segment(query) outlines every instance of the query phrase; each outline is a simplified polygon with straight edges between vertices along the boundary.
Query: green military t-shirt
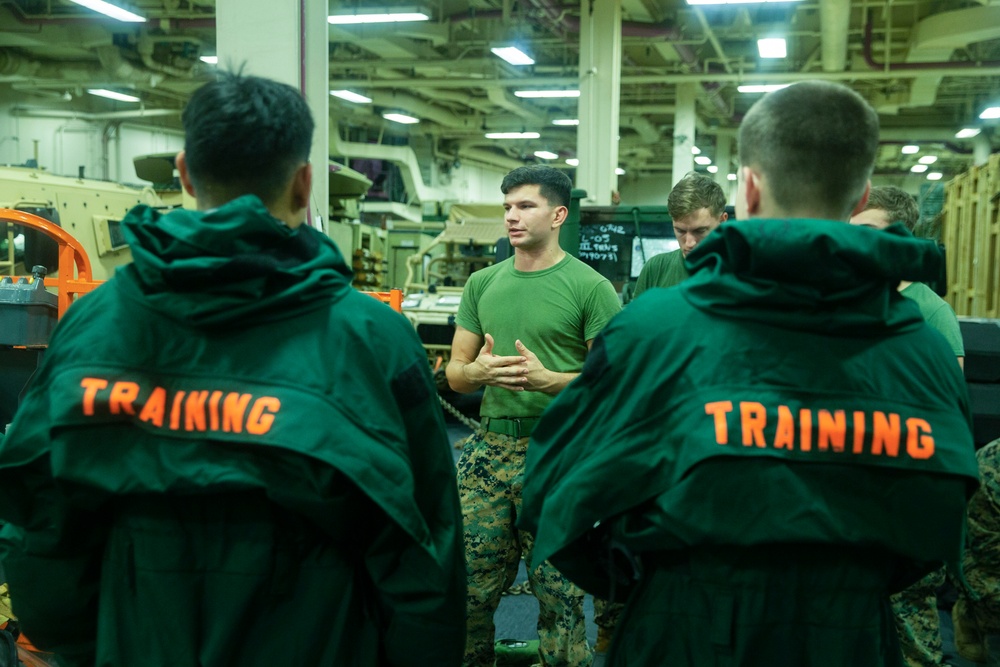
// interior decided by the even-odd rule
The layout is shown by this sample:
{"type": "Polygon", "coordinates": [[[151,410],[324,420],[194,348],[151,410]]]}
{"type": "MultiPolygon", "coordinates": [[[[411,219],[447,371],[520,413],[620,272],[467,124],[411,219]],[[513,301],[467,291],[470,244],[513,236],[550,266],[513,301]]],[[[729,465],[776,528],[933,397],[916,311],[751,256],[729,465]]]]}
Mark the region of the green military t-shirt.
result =
{"type": "MultiPolygon", "coordinates": [[[[559,372],[580,372],[588,351],[586,341],[593,339],[620,309],[619,299],[610,281],[578,259],[568,254],[559,263],[547,269],[529,272],[515,270],[513,257],[473,273],[465,287],[456,320],[457,325],[479,335],[490,334],[494,339],[493,353],[500,356],[519,355],[514,342],[519,339],[549,370],[559,372]]],[[[513,392],[505,389],[486,386],[480,412],[483,417],[537,417],[553,398],[540,392],[513,392]]]]}
{"type": "Polygon", "coordinates": [[[956,357],[964,357],[964,344],[957,318],[951,306],[926,285],[915,281],[900,291],[901,294],[915,301],[925,321],[933,328],[943,335],[956,357]]]}
{"type": "Polygon", "coordinates": [[[680,283],[690,276],[684,264],[684,258],[682,250],[678,249],[667,253],[662,253],[654,256],[644,264],[637,281],[633,295],[633,299],[646,290],[655,287],[671,287],[680,283]]]}

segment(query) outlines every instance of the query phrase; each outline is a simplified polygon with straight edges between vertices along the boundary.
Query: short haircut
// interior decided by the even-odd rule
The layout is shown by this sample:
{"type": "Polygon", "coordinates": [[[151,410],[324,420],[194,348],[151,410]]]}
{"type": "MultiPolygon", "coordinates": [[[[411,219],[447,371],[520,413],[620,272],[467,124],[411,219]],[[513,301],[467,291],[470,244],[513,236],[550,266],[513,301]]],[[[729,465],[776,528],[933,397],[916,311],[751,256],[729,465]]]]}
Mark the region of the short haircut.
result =
{"type": "Polygon", "coordinates": [[[502,181],[501,188],[502,193],[506,195],[509,191],[525,185],[539,185],[539,192],[551,205],[569,207],[572,189],[572,182],[566,174],[558,169],[545,165],[526,165],[514,169],[507,174],[502,181]]]}
{"type": "Polygon", "coordinates": [[[704,208],[708,208],[713,216],[720,217],[725,210],[726,202],[726,197],[721,186],[714,179],[695,172],[690,172],[683,177],[673,188],[668,196],[667,205],[669,214],[672,220],[677,220],[690,215],[704,208]]]}
{"type": "Polygon", "coordinates": [[[776,206],[789,211],[810,212],[813,216],[845,221],[862,197],[873,170],[879,136],[879,123],[877,113],[859,94],[840,84],[822,81],[805,81],[767,94],[753,105],[744,118],[739,129],[739,157],[741,165],[759,170],[767,179],[776,206]]]}
{"type": "Polygon", "coordinates": [[[266,204],[272,203],[287,185],[300,165],[309,160],[314,124],[309,108],[299,91],[289,85],[263,78],[222,71],[216,80],[205,84],[192,95],[182,115],[182,121],[185,132],[185,158],[191,180],[196,190],[209,189],[215,198],[227,201],[246,194],[256,195],[266,204]]]}
{"type": "Polygon", "coordinates": [[[890,223],[902,222],[909,231],[914,231],[920,218],[920,212],[916,200],[909,194],[896,186],[872,186],[865,210],[875,209],[884,211],[890,223]]]}

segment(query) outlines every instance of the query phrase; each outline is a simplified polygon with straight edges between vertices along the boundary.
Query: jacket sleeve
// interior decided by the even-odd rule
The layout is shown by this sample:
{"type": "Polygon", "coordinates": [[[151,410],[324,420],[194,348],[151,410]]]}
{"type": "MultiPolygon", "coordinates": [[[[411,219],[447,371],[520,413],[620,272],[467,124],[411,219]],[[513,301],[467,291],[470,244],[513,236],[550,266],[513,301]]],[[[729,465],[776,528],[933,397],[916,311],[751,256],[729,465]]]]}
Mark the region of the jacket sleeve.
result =
{"type": "Polygon", "coordinates": [[[462,528],[453,458],[426,360],[421,353],[418,361],[393,379],[393,392],[400,409],[407,439],[414,486],[413,497],[427,528],[424,539],[418,542],[388,520],[380,530],[371,521],[364,559],[374,590],[376,609],[382,627],[388,663],[394,667],[457,666],[461,664],[465,635],[465,573],[462,528]]]}
{"type": "Polygon", "coordinates": [[[10,589],[13,609],[26,636],[39,648],[57,653],[71,664],[92,662],[97,630],[97,604],[101,554],[106,528],[95,500],[55,482],[51,472],[46,391],[38,390],[30,393],[20,408],[0,447],[0,518],[4,523],[0,536],[0,556],[10,589]]]}

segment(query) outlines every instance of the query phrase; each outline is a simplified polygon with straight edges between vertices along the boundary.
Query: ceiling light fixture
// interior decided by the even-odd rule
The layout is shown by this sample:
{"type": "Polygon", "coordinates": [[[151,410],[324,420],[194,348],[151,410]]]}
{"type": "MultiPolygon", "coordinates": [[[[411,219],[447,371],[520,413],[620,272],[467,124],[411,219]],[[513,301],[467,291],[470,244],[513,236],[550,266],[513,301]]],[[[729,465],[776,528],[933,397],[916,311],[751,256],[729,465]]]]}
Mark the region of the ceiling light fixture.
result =
{"type": "Polygon", "coordinates": [[[757,40],[758,49],[760,58],[767,59],[776,59],[785,58],[787,54],[787,48],[785,38],[765,38],[757,40]]]}
{"type": "Polygon", "coordinates": [[[217,65],[218,61],[218,56],[212,56],[206,55],[200,57],[200,61],[213,65],[217,65]]]}
{"type": "Polygon", "coordinates": [[[329,92],[331,95],[350,102],[361,104],[371,103],[372,99],[349,90],[333,90],[329,92]]]}
{"type": "Polygon", "coordinates": [[[384,112],[382,117],[393,122],[404,124],[415,124],[420,122],[418,118],[403,114],[394,112],[384,112]]]}
{"type": "Polygon", "coordinates": [[[746,85],[737,85],[737,92],[745,94],[755,94],[773,92],[787,87],[792,84],[746,84],[746,85]]]}
{"type": "Polygon", "coordinates": [[[577,98],[581,95],[579,90],[520,90],[514,92],[514,95],[521,98],[577,98]]]}
{"type": "Polygon", "coordinates": [[[101,0],[70,0],[74,3],[96,12],[100,13],[123,22],[146,22],[146,18],[120,7],[101,0]]]}
{"type": "Polygon", "coordinates": [[[579,159],[577,158],[568,158],[564,161],[567,165],[575,167],[579,165],[579,159]]]}
{"type": "Polygon", "coordinates": [[[737,175],[733,173],[729,173],[731,174],[727,174],[727,180],[730,181],[736,181],[737,179],[737,175]]]}
{"type": "Polygon", "coordinates": [[[699,155],[702,153],[701,152],[700,148],[696,146],[691,146],[691,151],[693,155],[699,155]]]}
{"type": "Polygon", "coordinates": [[[943,174],[940,172],[931,172],[927,174],[926,179],[934,181],[943,179],[943,174]]]}
{"type": "Polygon", "coordinates": [[[923,173],[927,171],[929,167],[925,164],[917,164],[910,167],[910,171],[914,173],[923,173]]]}
{"type": "Polygon", "coordinates": [[[578,126],[580,122],[579,119],[556,119],[552,121],[552,125],[561,126],[578,126]]]}
{"type": "Polygon", "coordinates": [[[707,166],[707,171],[710,173],[717,173],[719,169],[718,166],[714,165],[711,165],[707,166]]]}
{"type": "Polygon", "coordinates": [[[915,145],[905,145],[900,149],[902,154],[914,154],[920,151],[919,146],[915,145]]]}
{"type": "Polygon", "coordinates": [[[395,8],[390,10],[385,8],[364,10],[365,11],[328,15],[328,23],[335,25],[350,25],[380,23],[389,23],[406,22],[427,21],[431,18],[429,12],[425,9],[413,7],[395,8]]]}
{"type": "Polygon", "coordinates": [[[615,174],[620,176],[625,174],[626,173],[625,169],[621,168],[622,167],[617,167],[615,170],[615,174]]]}
{"type": "Polygon", "coordinates": [[[928,165],[932,164],[938,160],[937,156],[931,155],[926,155],[919,158],[918,162],[922,164],[926,164],[928,165]]]}
{"type": "Polygon", "coordinates": [[[985,109],[979,116],[980,119],[1000,119],[1000,106],[993,106],[985,109]]]}
{"type": "Polygon", "coordinates": [[[694,158],[695,162],[700,165],[709,165],[713,162],[710,157],[699,155],[694,158]]]}
{"type": "Polygon", "coordinates": [[[974,137],[980,134],[981,130],[978,128],[964,128],[957,133],[956,133],[955,137],[959,139],[963,139],[970,138],[974,137]]]}
{"type": "Polygon", "coordinates": [[[559,158],[558,154],[550,151],[540,150],[534,152],[534,155],[539,158],[549,160],[553,160],[559,158]]]}
{"type": "Polygon", "coordinates": [[[537,132],[493,132],[491,133],[486,133],[485,137],[489,139],[538,139],[541,135],[537,132]]]}
{"type": "Polygon", "coordinates": [[[131,102],[135,103],[140,101],[140,98],[132,95],[129,95],[105,89],[88,89],[87,92],[93,95],[106,98],[124,102],[131,102]]]}
{"type": "Polygon", "coordinates": [[[518,66],[531,65],[535,63],[534,59],[517,47],[515,46],[508,46],[504,47],[495,47],[490,50],[496,55],[512,65],[518,66]]]}

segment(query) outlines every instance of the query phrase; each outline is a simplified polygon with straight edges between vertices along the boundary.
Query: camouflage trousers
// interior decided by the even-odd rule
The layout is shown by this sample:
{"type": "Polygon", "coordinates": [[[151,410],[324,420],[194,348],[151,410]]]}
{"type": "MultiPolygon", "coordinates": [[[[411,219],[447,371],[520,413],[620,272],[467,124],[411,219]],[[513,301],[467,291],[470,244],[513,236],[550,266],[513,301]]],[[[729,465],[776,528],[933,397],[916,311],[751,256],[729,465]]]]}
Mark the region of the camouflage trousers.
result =
{"type": "MultiPolygon", "coordinates": [[[[495,663],[494,641],[495,635],[494,615],[503,593],[515,580],[521,556],[529,563],[533,540],[531,535],[517,529],[515,524],[521,505],[524,468],[528,439],[477,431],[466,442],[458,464],[458,485],[463,516],[468,585],[467,610],[467,637],[463,664],[467,667],[493,667],[495,663]]],[[[593,653],[587,641],[583,608],[584,592],[566,579],[547,561],[527,570],[530,587],[539,603],[538,633],[540,662],[547,667],[589,667],[593,661],[593,653]]]]}
{"type": "Polygon", "coordinates": [[[936,595],[936,588],[945,582],[945,572],[943,567],[932,572],[902,591],[891,596],[892,608],[904,660],[907,667],[938,667],[943,665],[943,653],[936,595]]]}

